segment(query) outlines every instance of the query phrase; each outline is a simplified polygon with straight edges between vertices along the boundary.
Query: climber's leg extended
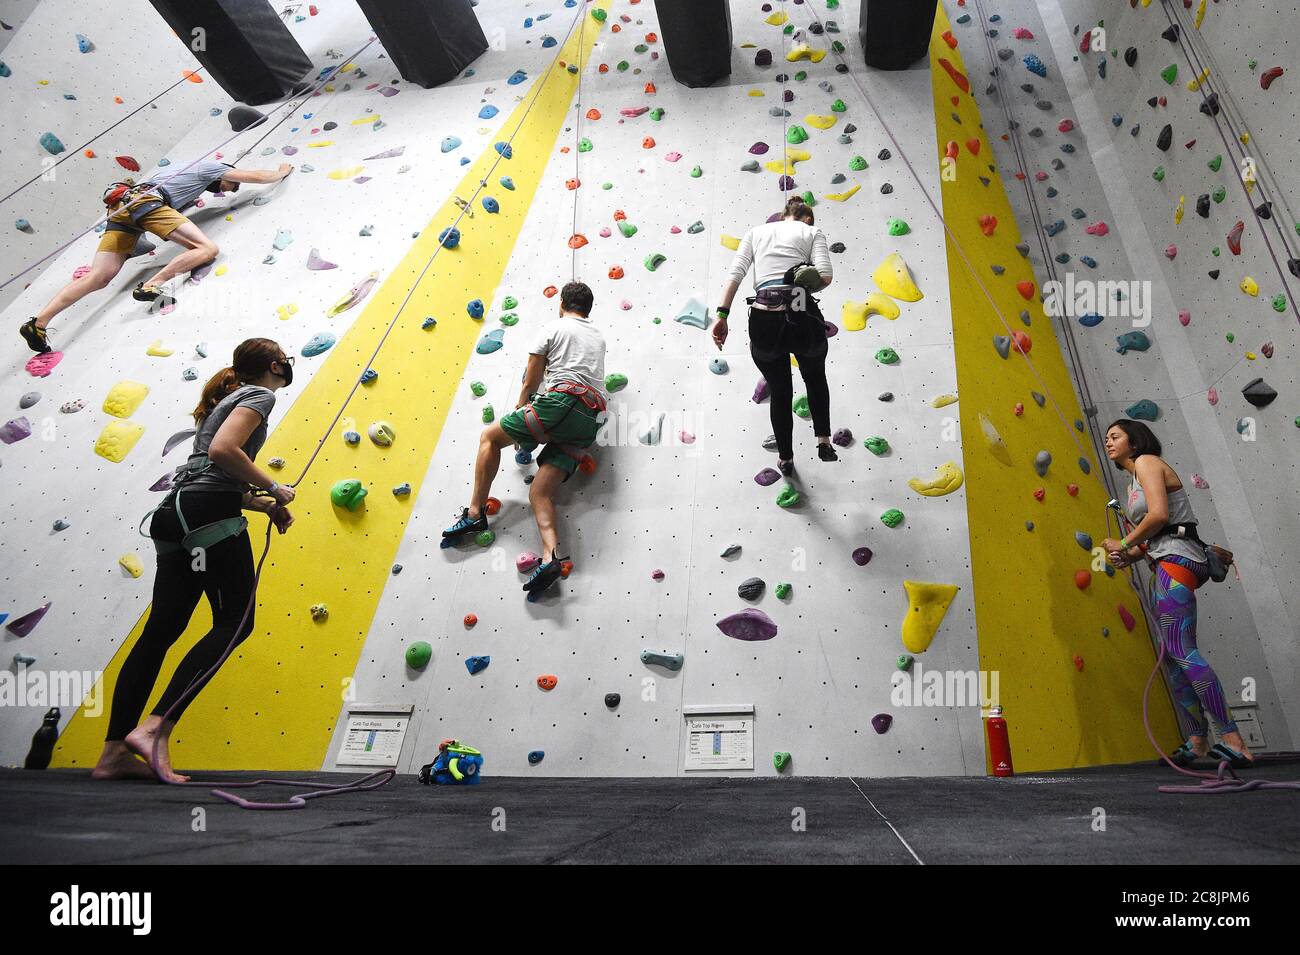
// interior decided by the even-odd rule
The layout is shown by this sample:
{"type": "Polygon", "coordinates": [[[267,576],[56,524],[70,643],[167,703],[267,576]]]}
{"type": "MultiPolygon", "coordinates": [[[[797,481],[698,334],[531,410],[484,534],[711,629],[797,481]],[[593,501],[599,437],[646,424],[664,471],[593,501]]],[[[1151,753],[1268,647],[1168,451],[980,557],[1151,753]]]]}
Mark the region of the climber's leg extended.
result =
{"type": "MultiPolygon", "coordinates": [[[[561,486],[573,472],[551,460],[541,463],[530,487],[530,501],[541,542],[541,554],[544,562],[552,560],[556,554],[558,542],[555,496],[561,486]]],[[[541,457],[547,457],[547,451],[554,446],[548,445],[541,457]]]]}
{"type": "Polygon", "coordinates": [[[488,529],[486,505],[493,481],[500,467],[501,450],[519,440],[504,429],[501,422],[496,422],[484,429],[481,435],[475,466],[474,486],[470,505],[464,510],[455,524],[443,531],[443,537],[449,541],[478,534],[488,529]]]}
{"type": "Polygon", "coordinates": [[[128,256],[125,252],[105,251],[101,241],[101,250],[96,252],[88,272],[79,278],[72,281],[61,290],[34,316],[21,326],[21,334],[35,352],[44,352],[50,350],[44,331],[51,319],[92,292],[105,288],[119,273],[128,256]]]}
{"type": "Polygon", "coordinates": [[[164,207],[141,220],[146,230],[183,246],[187,251],[176,256],[155,275],[141,284],[134,294],[137,299],[151,301],[161,294],[162,286],[176,276],[193,270],[214,260],[220,252],[218,245],[193,223],[168,207],[164,207]]]}

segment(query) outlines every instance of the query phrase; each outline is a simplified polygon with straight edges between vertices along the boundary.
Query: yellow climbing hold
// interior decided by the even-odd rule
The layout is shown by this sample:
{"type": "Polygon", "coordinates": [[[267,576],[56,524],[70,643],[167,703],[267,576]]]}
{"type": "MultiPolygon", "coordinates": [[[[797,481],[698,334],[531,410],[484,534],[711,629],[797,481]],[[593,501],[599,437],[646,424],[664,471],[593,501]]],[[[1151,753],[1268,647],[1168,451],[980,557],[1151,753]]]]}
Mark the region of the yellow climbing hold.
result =
{"type": "Polygon", "coordinates": [[[1241,281],[1239,286],[1242,292],[1253,297],[1257,297],[1259,292],[1259,287],[1256,281],[1251,276],[1246,276],[1241,281]]]}
{"type": "Polygon", "coordinates": [[[860,331],[866,328],[866,319],[873,314],[879,314],[888,319],[895,320],[901,315],[898,305],[888,296],[880,292],[871,292],[863,303],[845,302],[842,307],[842,321],[845,331],[860,331]]]}
{"type": "Polygon", "coordinates": [[[355,166],[343,168],[333,171],[328,174],[328,178],[335,180],[340,180],[351,179],[360,175],[364,168],[363,164],[355,166]]]}
{"type": "Polygon", "coordinates": [[[931,402],[932,407],[939,408],[949,405],[958,401],[958,396],[954,394],[949,393],[936,396],[931,402]]]}
{"type": "Polygon", "coordinates": [[[379,114],[369,114],[352,121],[352,125],[361,125],[372,124],[380,119],[379,114]]]}
{"type": "Polygon", "coordinates": [[[1174,216],[1175,225],[1181,223],[1184,214],[1185,196],[1180,196],[1179,200],[1175,209],[1174,216]]]}
{"type": "Polygon", "coordinates": [[[174,349],[163,347],[161,340],[155,340],[147,349],[147,355],[155,357],[168,357],[174,353],[174,349]]]}
{"type": "Polygon", "coordinates": [[[838,193],[826,194],[822,197],[828,200],[840,202],[846,201],[858,192],[861,188],[861,184],[856,184],[851,188],[844,192],[838,193]]]}
{"type": "Polygon", "coordinates": [[[105,426],[96,441],[94,449],[95,453],[114,463],[119,463],[127,456],[144,432],[144,427],[129,421],[113,421],[105,426]]]}
{"type": "Polygon", "coordinates": [[[801,59],[808,59],[814,63],[820,62],[826,55],[826,51],[812,48],[808,43],[798,43],[786,55],[787,62],[795,62],[801,59]]]}
{"type": "Polygon", "coordinates": [[[905,647],[909,652],[916,654],[925,652],[931,643],[947,611],[959,588],[955,585],[919,582],[904,580],[904,585],[908,599],[908,611],[903,623],[902,640],[905,647]]]}
{"type": "Polygon", "coordinates": [[[816,128],[824,130],[829,129],[834,126],[838,118],[834,115],[828,115],[808,114],[805,118],[805,122],[816,128]]]}
{"type": "Polygon", "coordinates": [[[795,163],[812,159],[810,152],[788,146],[785,153],[785,161],[779,160],[773,160],[766,163],[765,168],[774,173],[792,175],[795,171],[795,163]]]}
{"type": "Polygon", "coordinates": [[[923,296],[913,280],[906,264],[898,253],[891,253],[872,274],[873,281],[882,291],[896,299],[908,302],[915,302],[921,300],[923,296]]]}
{"type": "Polygon", "coordinates": [[[121,381],[111,388],[103,403],[102,411],[119,418],[128,418],[137,409],[149,392],[149,387],[141,383],[130,381],[121,381]]]}
{"type": "Polygon", "coordinates": [[[352,62],[351,62],[339,68],[338,72],[343,73],[351,72],[357,69],[357,64],[352,62]]]}
{"type": "Polygon", "coordinates": [[[330,140],[319,141],[308,143],[309,148],[321,148],[334,145],[334,141],[330,140]]]}
{"type": "Polygon", "coordinates": [[[726,234],[721,234],[720,241],[723,246],[733,251],[738,250],[740,242],[740,238],[726,234]]]}
{"type": "Polygon", "coordinates": [[[939,466],[932,477],[924,481],[914,478],[908,480],[908,484],[915,492],[928,497],[941,496],[951,493],[956,490],[963,484],[964,474],[955,462],[949,461],[939,466]]]}
{"type": "Polygon", "coordinates": [[[995,459],[1008,466],[1013,466],[1013,461],[1004,441],[991,420],[984,412],[978,412],[978,419],[980,426],[989,448],[990,452],[995,459]]]}
{"type": "Polygon", "coordinates": [[[132,552],[124,555],[120,557],[118,563],[124,569],[134,578],[138,578],[142,576],[144,568],[141,559],[136,553],[132,552]]]}
{"type": "Polygon", "coordinates": [[[1199,30],[1203,22],[1205,16],[1207,4],[1207,0],[1200,0],[1197,11],[1195,15],[1194,24],[1195,28],[1199,30]]]}
{"type": "Polygon", "coordinates": [[[216,267],[214,274],[218,277],[223,276],[227,273],[229,269],[228,265],[223,264],[216,267]]]}
{"type": "Polygon", "coordinates": [[[277,314],[281,321],[287,320],[293,315],[297,313],[298,309],[297,305],[293,303],[282,305],[277,308],[277,314]]]}
{"type": "Polygon", "coordinates": [[[769,15],[765,20],[766,23],[772,25],[782,25],[787,22],[788,18],[787,14],[782,11],[777,11],[769,15]]]}
{"type": "Polygon", "coordinates": [[[1210,75],[1210,71],[1208,67],[1203,69],[1197,77],[1187,82],[1186,87],[1189,91],[1198,91],[1201,85],[1210,75]]]}
{"type": "Polygon", "coordinates": [[[1246,132],[1239,135],[1240,142],[1244,145],[1248,145],[1250,140],[1250,134],[1246,132]]]}
{"type": "Polygon", "coordinates": [[[747,93],[751,97],[764,97],[765,93],[761,90],[757,89],[752,89],[747,93]]]}
{"type": "Polygon", "coordinates": [[[1246,360],[1256,360],[1257,356],[1256,353],[1249,351],[1245,353],[1246,360]]]}

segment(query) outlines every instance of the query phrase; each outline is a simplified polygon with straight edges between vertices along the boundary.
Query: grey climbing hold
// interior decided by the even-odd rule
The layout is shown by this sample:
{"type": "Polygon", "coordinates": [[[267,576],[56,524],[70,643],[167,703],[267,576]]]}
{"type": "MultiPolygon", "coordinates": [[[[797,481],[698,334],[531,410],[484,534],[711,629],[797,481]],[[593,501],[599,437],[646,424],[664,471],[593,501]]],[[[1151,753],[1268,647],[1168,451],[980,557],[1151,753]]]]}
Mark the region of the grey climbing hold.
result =
{"type": "Polygon", "coordinates": [[[759,599],[765,591],[765,581],[757,577],[751,577],[746,579],[738,586],[737,591],[738,595],[743,599],[753,601],[759,599]]]}
{"type": "Polygon", "coordinates": [[[719,357],[714,357],[710,360],[709,367],[710,371],[717,375],[722,375],[727,373],[729,366],[725,358],[719,357]]]}
{"type": "Polygon", "coordinates": [[[1039,407],[1045,407],[1046,397],[1040,393],[1031,390],[1031,397],[1039,407]]]}
{"type": "Polygon", "coordinates": [[[58,519],[53,522],[53,530],[57,532],[67,529],[70,525],[68,521],[62,519],[58,519]]]}
{"type": "Polygon", "coordinates": [[[993,340],[994,346],[1001,358],[1008,359],[1010,351],[1011,340],[1008,336],[1000,335],[994,335],[993,340]]]}
{"type": "Polygon", "coordinates": [[[41,394],[38,392],[28,392],[20,397],[19,404],[20,409],[26,409],[31,407],[41,400],[41,394]]]}
{"type": "Polygon", "coordinates": [[[604,703],[607,708],[613,709],[618,707],[621,701],[621,695],[617,693],[607,693],[604,697],[604,703]]]}
{"type": "Polygon", "coordinates": [[[228,121],[233,131],[240,132],[257,126],[266,121],[266,115],[255,109],[242,105],[237,105],[228,110],[227,117],[228,121]]]}
{"type": "Polygon", "coordinates": [[[1074,536],[1077,544],[1085,551],[1091,552],[1093,545],[1093,538],[1088,534],[1081,531],[1075,531],[1074,536]]]}
{"type": "Polygon", "coordinates": [[[1047,450],[1042,450],[1036,455],[1034,463],[1034,468],[1039,477],[1045,476],[1052,461],[1052,455],[1047,450]]]}
{"type": "Polygon", "coordinates": [[[684,663],[684,657],[681,653],[676,654],[647,650],[643,650],[640,655],[641,663],[648,665],[655,665],[663,667],[671,671],[679,671],[684,663]]]}
{"type": "Polygon", "coordinates": [[[730,558],[740,553],[742,549],[741,545],[733,543],[726,546],[721,553],[720,556],[725,559],[730,558]]]}

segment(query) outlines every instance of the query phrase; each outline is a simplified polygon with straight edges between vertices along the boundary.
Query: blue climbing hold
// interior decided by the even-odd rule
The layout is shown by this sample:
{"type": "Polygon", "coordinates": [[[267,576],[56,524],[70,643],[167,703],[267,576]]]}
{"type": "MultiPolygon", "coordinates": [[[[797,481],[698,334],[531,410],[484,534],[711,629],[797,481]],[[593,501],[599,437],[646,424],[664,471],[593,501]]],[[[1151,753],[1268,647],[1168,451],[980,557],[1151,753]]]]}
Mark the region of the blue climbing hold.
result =
{"type": "Polygon", "coordinates": [[[1116,113],[1112,115],[1111,121],[1113,125],[1117,127],[1122,126],[1123,119],[1122,114],[1116,113]]]}
{"type": "Polygon", "coordinates": [[[532,27],[534,23],[534,19],[531,17],[526,17],[523,25],[525,29],[532,27]]]}
{"type": "Polygon", "coordinates": [[[494,147],[501,156],[506,159],[512,159],[512,149],[510,143],[505,141],[501,141],[496,143],[494,147]]]}
{"type": "Polygon", "coordinates": [[[529,763],[533,765],[539,764],[543,760],[545,755],[544,751],[537,750],[529,752],[527,758],[529,763]]]}
{"type": "Polygon", "coordinates": [[[501,186],[506,189],[513,191],[515,188],[512,178],[508,176],[503,176],[499,181],[501,186]]]}
{"type": "Polygon", "coordinates": [[[411,486],[409,482],[404,482],[404,483],[393,488],[392,493],[397,497],[405,497],[410,495],[412,490],[411,486]]]}
{"type": "Polygon", "coordinates": [[[499,112],[498,108],[491,104],[487,104],[482,107],[478,115],[482,119],[489,119],[495,116],[499,112]]]}
{"type": "Polygon", "coordinates": [[[543,37],[542,46],[544,48],[551,48],[556,46],[558,42],[553,36],[547,35],[543,37]]]}
{"type": "Polygon", "coordinates": [[[1054,222],[1050,223],[1045,226],[1045,232],[1049,237],[1053,237],[1063,231],[1066,225],[1064,220],[1057,220],[1054,222]]]}
{"type": "Polygon", "coordinates": [[[1076,541],[1080,547],[1086,551],[1091,552],[1093,545],[1093,541],[1090,535],[1081,531],[1076,531],[1074,536],[1076,541]]]}
{"type": "Polygon", "coordinates": [[[459,147],[462,143],[461,139],[453,135],[445,137],[442,141],[440,148],[442,153],[448,153],[459,147]]]}
{"type": "Polygon", "coordinates": [[[303,347],[302,352],[303,357],[313,357],[323,353],[331,348],[337,341],[336,336],[328,331],[315,334],[303,347]]]}
{"type": "Polygon", "coordinates": [[[470,656],[466,658],[465,664],[470,674],[476,674],[487,668],[490,663],[490,656],[470,656]]]}
{"type": "Polygon", "coordinates": [[[729,366],[725,359],[720,357],[715,357],[710,360],[709,367],[711,372],[718,375],[724,374],[729,370],[729,366]]]}
{"type": "Polygon", "coordinates": [[[1078,458],[1078,464],[1083,474],[1090,474],[1091,466],[1089,461],[1083,457],[1078,458]]]}
{"type": "Polygon", "coordinates": [[[371,383],[379,377],[377,372],[371,368],[367,368],[363,373],[360,379],[360,383],[364,385],[371,383]]]}
{"type": "Polygon", "coordinates": [[[39,143],[48,152],[53,155],[64,152],[66,148],[59,138],[51,132],[46,132],[40,138],[39,143]]]}
{"type": "Polygon", "coordinates": [[[1024,57],[1024,64],[1029,71],[1041,77],[1047,77],[1047,71],[1046,67],[1037,55],[1031,54],[1024,57]]]}
{"type": "Polygon", "coordinates": [[[468,157],[462,156],[459,164],[463,166],[468,164],[472,161],[468,157]]]}
{"type": "Polygon", "coordinates": [[[421,329],[427,330],[436,326],[437,320],[431,316],[426,316],[422,322],[421,329]]]}
{"type": "Polygon", "coordinates": [[[76,34],[76,38],[78,45],[79,51],[84,54],[90,52],[95,49],[94,43],[85,36],[81,34],[76,34]]]}
{"type": "Polygon", "coordinates": [[[1117,346],[1116,351],[1121,355],[1126,354],[1128,350],[1147,351],[1151,345],[1150,339],[1144,332],[1137,330],[1127,332],[1117,337],[1117,346]]]}
{"type": "Polygon", "coordinates": [[[1097,261],[1093,257],[1086,255],[1082,255],[1079,260],[1084,264],[1090,268],[1097,268],[1097,261]]]}
{"type": "Polygon", "coordinates": [[[1159,416],[1159,409],[1155,402],[1149,399],[1143,399],[1126,408],[1125,412],[1128,417],[1150,421],[1156,421],[1159,416]]]}
{"type": "Polygon", "coordinates": [[[474,299],[467,304],[467,311],[470,316],[475,319],[481,319],[484,314],[484,304],[481,299],[474,299]]]}
{"type": "Polygon", "coordinates": [[[482,354],[490,354],[502,348],[503,342],[504,329],[495,329],[483,337],[476,346],[477,353],[482,354]]]}
{"type": "Polygon", "coordinates": [[[457,247],[460,241],[461,235],[457,229],[453,227],[446,227],[439,234],[439,243],[444,247],[449,249],[457,247]]]}
{"type": "Polygon", "coordinates": [[[528,450],[521,450],[516,452],[515,457],[516,464],[521,465],[526,465],[532,462],[533,458],[532,452],[528,450]]]}
{"type": "Polygon", "coordinates": [[[507,83],[510,85],[517,85],[526,81],[527,77],[526,73],[522,70],[517,70],[508,78],[507,83]]]}
{"type": "Polygon", "coordinates": [[[1083,315],[1079,318],[1079,323],[1085,327],[1094,327],[1102,322],[1105,318],[1097,312],[1090,312],[1083,315]]]}
{"type": "Polygon", "coordinates": [[[483,208],[489,213],[495,214],[500,212],[499,202],[494,198],[489,196],[481,200],[483,208]]]}

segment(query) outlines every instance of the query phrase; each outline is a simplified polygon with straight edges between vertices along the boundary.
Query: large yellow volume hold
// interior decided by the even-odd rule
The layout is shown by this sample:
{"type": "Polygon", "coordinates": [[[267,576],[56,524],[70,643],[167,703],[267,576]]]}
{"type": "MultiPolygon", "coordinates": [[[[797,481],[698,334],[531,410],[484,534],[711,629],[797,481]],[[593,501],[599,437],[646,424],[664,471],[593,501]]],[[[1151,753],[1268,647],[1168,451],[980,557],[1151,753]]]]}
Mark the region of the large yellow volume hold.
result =
{"type": "Polygon", "coordinates": [[[959,588],[955,585],[918,582],[905,580],[904,584],[909,604],[907,614],[903,623],[902,640],[905,647],[909,652],[916,654],[925,652],[931,643],[947,611],[959,588]]]}
{"type": "Polygon", "coordinates": [[[913,490],[924,496],[941,496],[951,493],[956,490],[963,484],[964,474],[955,462],[949,461],[939,466],[931,478],[924,481],[917,478],[909,479],[908,484],[913,490]]]}
{"type": "Polygon", "coordinates": [[[872,279],[881,290],[893,298],[908,302],[915,302],[922,299],[923,295],[913,280],[906,264],[898,253],[891,253],[872,274],[872,279]]]}
{"type": "Polygon", "coordinates": [[[144,432],[144,427],[129,421],[113,421],[106,425],[96,441],[94,449],[95,453],[114,463],[119,463],[127,456],[144,432]]]}
{"type": "Polygon", "coordinates": [[[141,383],[130,381],[121,381],[111,388],[103,403],[102,410],[107,413],[116,417],[125,419],[130,417],[143,401],[149,392],[149,387],[141,383]]]}
{"type": "Polygon", "coordinates": [[[795,172],[795,163],[811,159],[811,154],[807,151],[791,147],[786,147],[784,160],[773,160],[764,164],[766,169],[771,172],[780,174],[791,175],[795,172]]]}

